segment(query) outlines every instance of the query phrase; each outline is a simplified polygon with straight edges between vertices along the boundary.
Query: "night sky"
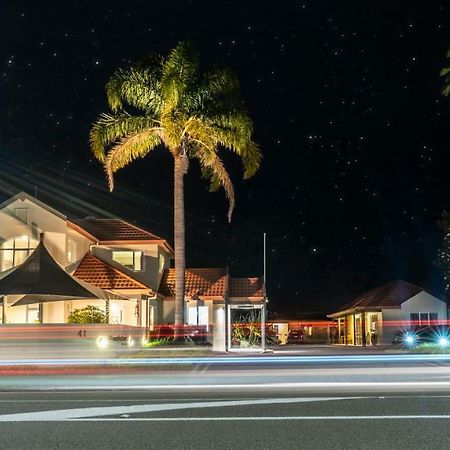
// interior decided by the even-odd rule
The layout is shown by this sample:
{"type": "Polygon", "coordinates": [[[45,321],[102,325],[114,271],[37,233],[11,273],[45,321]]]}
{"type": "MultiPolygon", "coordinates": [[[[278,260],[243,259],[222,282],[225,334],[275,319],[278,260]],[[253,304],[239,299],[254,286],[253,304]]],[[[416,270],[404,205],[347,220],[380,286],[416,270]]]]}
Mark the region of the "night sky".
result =
{"type": "Polygon", "coordinates": [[[439,76],[450,42],[450,1],[414,0],[208,1],[122,2],[80,1],[61,2],[5,1],[0,16],[0,201],[23,189],[71,216],[119,216],[172,240],[172,160],[163,148],[118,173],[116,192],[108,193],[102,167],[90,154],[88,139],[90,125],[107,108],[103,85],[117,68],[129,66],[151,52],[167,53],[179,40],[192,39],[205,65],[217,63],[231,67],[239,76],[242,96],[255,125],[255,139],[260,145],[265,160],[254,179],[242,182],[239,161],[231,155],[225,158],[236,187],[237,205],[232,223],[227,223],[224,191],[210,193],[194,162],[186,181],[187,261],[189,267],[229,265],[233,276],[262,275],[262,233],[268,232],[268,291],[273,311],[292,315],[310,311],[328,312],[368,289],[398,278],[441,292],[441,275],[434,264],[442,233],[436,224],[444,208],[450,208],[450,100],[441,96],[442,81],[439,76]]]}

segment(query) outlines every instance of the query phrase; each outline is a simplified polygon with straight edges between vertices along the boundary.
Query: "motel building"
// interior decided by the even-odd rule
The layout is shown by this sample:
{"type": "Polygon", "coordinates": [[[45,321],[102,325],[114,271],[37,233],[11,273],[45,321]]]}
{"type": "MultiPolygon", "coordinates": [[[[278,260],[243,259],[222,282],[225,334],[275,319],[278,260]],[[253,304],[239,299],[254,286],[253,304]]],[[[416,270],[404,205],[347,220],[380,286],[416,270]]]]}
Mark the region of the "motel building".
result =
{"type": "Polygon", "coordinates": [[[342,307],[342,309],[328,316],[336,322],[336,343],[351,346],[365,346],[392,345],[396,333],[411,326],[437,324],[441,321],[447,321],[447,303],[430,292],[418,286],[400,280],[392,282],[370,291],[342,307]]]}
{"type": "MultiPolygon", "coordinates": [[[[145,327],[151,330],[154,325],[174,324],[174,270],[170,265],[175,253],[167,240],[118,218],[70,218],[26,193],[22,192],[0,204],[0,324],[65,324],[72,311],[91,305],[97,306],[107,313],[109,324],[145,327]]],[[[264,302],[265,296],[262,278],[231,278],[226,268],[186,269],[186,301],[185,318],[188,325],[203,325],[211,332],[216,324],[222,331],[216,334],[224,339],[225,327],[225,309],[231,305],[239,305],[260,307],[264,302]]]]}

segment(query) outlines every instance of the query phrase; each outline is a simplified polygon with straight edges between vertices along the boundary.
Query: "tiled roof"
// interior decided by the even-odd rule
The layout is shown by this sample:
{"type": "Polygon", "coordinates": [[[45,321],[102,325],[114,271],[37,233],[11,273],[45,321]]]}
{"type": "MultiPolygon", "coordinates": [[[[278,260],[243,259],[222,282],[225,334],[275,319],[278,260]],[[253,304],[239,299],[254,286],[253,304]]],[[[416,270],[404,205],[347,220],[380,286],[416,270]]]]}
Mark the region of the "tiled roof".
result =
{"type": "Polygon", "coordinates": [[[98,241],[128,241],[151,240],[161,240],[163,239],[134,225],[128,223],[120,219],[105,219],[88,218],[84,219],[75,219],[71,220],[72,224],[84,230],[98,241]]]}
{"type": "Polygon", "coordinates": [[[263,278],[230,278],[230,297],[244,297],[248,298],[255,297],[264,297],[263,278]]]}
{"type": "Polygon", "coordinates": [[[387,284],[372,290],[361,296],[357,299],[345,305],[341,308],[341,311],[356,308],[367,308],[372,307],[376,308],[385,307],[400,307],[401,304],[421,292],[426,290],[421,287],[399,280],[387,284]]]}
{"type": "Polygon", "coordinates": [[[117,290],[128,289],[145,289],[150,290],[145,285],[134,279],[89,253],[88,252],[82,260],[73,275],[77,278],[103,289],[113,289],[117,290]]]}
{"type": "MultiPolygon", "coordinates": [[[[210,297],[221,297],[225,295],[227,273],[224,268],[207,268],[205,269],[186,269],[185,276],[185,295],[189,297],[199,296],[210,297]]],[[[165,296],[175,296],[175,269],[172,268],[165,270],[162,278],[159,291],[165,296]]]]}

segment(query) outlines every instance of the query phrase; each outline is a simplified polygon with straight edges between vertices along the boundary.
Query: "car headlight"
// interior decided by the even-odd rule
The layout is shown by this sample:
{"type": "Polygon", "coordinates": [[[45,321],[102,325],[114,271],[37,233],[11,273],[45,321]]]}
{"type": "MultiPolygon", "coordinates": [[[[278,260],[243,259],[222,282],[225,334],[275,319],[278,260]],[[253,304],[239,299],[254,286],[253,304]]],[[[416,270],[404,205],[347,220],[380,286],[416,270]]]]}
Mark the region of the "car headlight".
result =
{"type": "Polygon", "coordinates": [[[444,347],[448,347],[450,343],[449,339],[446,337],[440,337],[438,341],[439,346],[444,347]]]}
{"type": "Polygon", "coordinates": [[[415,343],[416,339],[416,337],[415,336],[411,334],[407,334],[404,338],[404,342],[408,345],[413,345],[415,343]]]}
{"type": "Polygon", "coordinates": [[[99,336],[96,341],[97,346],[102,349],[106,348],[108,345],[108,339],[104,336],[99,336]]]}

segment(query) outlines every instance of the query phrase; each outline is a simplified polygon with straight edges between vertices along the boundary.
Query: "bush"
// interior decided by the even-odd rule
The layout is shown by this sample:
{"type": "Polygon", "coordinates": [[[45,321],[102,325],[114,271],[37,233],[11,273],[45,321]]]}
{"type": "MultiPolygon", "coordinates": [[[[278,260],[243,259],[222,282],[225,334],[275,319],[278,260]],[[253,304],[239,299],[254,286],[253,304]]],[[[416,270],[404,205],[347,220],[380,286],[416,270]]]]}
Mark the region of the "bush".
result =
{"type": "Polygon", "coordinates": [[[145,348],[153,348],[159,346],[170,344],[172,339],[166,338],[158,338],[160,339],[155,339],[151,340],[144,345],[145,348]]]}
{"type": "Polygon", "coordinates": [[[89,305],[84,308],[74,310],[68,317],[68,324],[77,324],[100,323],[106,323],[106,316],[105,312],[96,306],[89,305]]]}

